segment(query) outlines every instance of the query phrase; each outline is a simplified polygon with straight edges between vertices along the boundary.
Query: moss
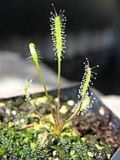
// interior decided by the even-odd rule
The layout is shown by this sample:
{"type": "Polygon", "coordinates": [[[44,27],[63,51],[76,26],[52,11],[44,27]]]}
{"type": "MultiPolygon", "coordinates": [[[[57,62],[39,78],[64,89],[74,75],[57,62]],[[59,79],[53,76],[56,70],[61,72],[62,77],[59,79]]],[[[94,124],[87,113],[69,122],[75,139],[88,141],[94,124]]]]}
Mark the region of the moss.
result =
{"type": "Polygon", "coordinates": [[[39,160],[37,159],[43,160],[41,159],[48,160],[52,158],[52,160],[53,160],[57,158],[61,160],[97,160],[99,159],[103,160],[107,160],[107,155],[112,153],[111,152],[110,147],[106,146],[100,145],[95,136],[91,137],[87,136],[82,138],[78,135],[76,133],[73,129],[73,131],[69,128],[66,129],[59,137],[55,137],[54,135],[48,133],[47,129],[43,129],[38,131],[33,128],[27,128],[23,130],[17,130],[14,126],[10,126],[6,125],[7,126],[1,126],[0,129],[0,152],[1,160],[9,160],[13,159],[28,160],[26,159],[33,160],[39,160]],[[94,143],[88,141],[90,137],[91,140],[92,138],[94,143]],[[41,141],[43,140],[44,138],[44,140],[41,145],[41,141]]]}
{"type": "MultiPolygon", "coordinates": [[[[42,97],[40,98],[32,99],[32,101],[35,101],[37,105],[37,110],[42,109],[41,105],[44,107],[47,119],[51,121],[49,122],[44,119],[43,122],[35,112],[29,109],[30,105],[27,105],[25,110],[24,110],[26,102],[22,104],[15,107],[13,105],[17,101],[15,100],[4,102],[5,106],[0,109],[4,109],[4,112],[9,109],[11,115],[4,114],[4,119],[9,118],[6,124],[2,123],[0,127],[0,159],[3,160],[39,160],[58,160],[56,159],[63,160],[106,160],[110,159],[111,155],[114,151],[110,147],[104,144],[97,136],[93,135],[81,134],[81,138],[78,132],[73,126],[72,123],[67,123],[64,127],[62,132],[59,136],[55,136],[53,129],[53,125],[54,121],[51,119],[51,115],[47,108],[46,100],[43,102],[42,97]],[[12,115],[12,111],[16,111],[16,115],[12,115]]],[[[69,113],[70,109],[69,108],[65,115],[69,113]]],[[[63,103],[68,109],[67,103],[63,103]]]]}

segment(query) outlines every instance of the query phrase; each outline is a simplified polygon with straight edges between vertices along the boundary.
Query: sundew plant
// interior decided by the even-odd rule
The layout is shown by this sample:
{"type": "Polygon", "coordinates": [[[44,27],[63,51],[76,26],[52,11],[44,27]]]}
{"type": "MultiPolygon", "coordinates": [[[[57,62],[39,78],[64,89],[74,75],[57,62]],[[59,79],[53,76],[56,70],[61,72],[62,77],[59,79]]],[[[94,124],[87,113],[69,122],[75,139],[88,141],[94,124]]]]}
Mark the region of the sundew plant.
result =
{"type": "MultiPolygon", "coordinates": [[[[55,59],[57,59],[57,66],[58,72],[56,86],[57,84],[57,89],[56,96],[52,96],[51,92],[48,92],[44,77],[42,72],[41,61],[34,42],[29,44],[29,48],[33,62],[35,66],[39,76],[41,82],[43,86],[44,92],[40,96],[36,95],[31,96],[30,91],[30,85],[32,82],[32,80],[28,81],[24,84],[23,89],[25,96],[25,100],[21,97],[5,101],[5,103],[0,103],[0,160],[109,160],[113,152],[111,146],[105,143],[104,142],[97,132],[91,134],[92,127],[97,126],[94,124],[91,128],[91,130],[86,132],[86,127],[90,125],[88,117],[88,113],[85,113],[91,105],[92,98],[90,94],[89,90],[91,83],[92,78],[95,78],[95,72],[93,71],[94,67],[91,68],[87,57],[84,63],[85,68],[85,72],[82,79],[78,92],[78,101],[72,105],[69,105],[70,100],[62,100],[61,95],[61,69],[66,43],[66,34],[65,36],[66,22],[65,11],[61,11],[57,12],[53,4],[52,3],[53,10],[50,14],[50,27],[53,45],[53,50],[55,55],[55,59]]],[[[93,114],[89,114],[93,118],[95,118],[93,114]]]]}
{"type": "MultiPolygon", "coordinates": [[[[64,14],[65,11],[60,10],[58,13],[52,3],[53,11],[54,12],[50,12],[51,17],[50,18],[50,27],[53,45],[53,49],[55,56],[57,59],[58,76],[57,81],[57,97],[55,102],[55,106],[54,110],[51,106],[51,110],[52,120],[48,120],[46,121],[51,121],[53,126],[53,130],[55,135],[59,135],[63,130],[65,126],[71,122],[75,117],[77,115],[87,109],[90,105],[90,96],[88,92],[91,81],[92,78],[94,73],[92,70],[94,67],[92,68],[90,67],[88,59],[86,57],[86,62],[84,63],[85,67],[85,72],[81,83],[80,86],[78,97],[78,102],[75,106],[74,111],[68,118],[64,119],[61,118],[60,110],[61,106],[60,96],[61,80],[61,72],[62,58],[65,51],[66,45],[66,36],[65,32],[66,22],[66,18],[64,14]]],[[[38,52],[36,50],[35,44],[31,43],[29,45],[30,52],[34,63],[37,69],[41,82],[43,85],[45,94],[48,100],[49,104],[50,105],[51,105],[51,97],[48,93],[44,78],[42,72],[41,66],[39,60],[38,52]]]]}

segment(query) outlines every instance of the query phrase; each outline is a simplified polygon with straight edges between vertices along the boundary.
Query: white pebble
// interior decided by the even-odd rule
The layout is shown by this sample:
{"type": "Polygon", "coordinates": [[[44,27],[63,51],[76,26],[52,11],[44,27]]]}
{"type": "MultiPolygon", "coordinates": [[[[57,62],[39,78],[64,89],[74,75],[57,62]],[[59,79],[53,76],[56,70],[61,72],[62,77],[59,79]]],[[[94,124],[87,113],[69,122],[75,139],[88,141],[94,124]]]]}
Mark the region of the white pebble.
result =
{"type": "Polygon", "coordinates": [[[12,112],[12,115],[16,115],[16,111],[14,109],[12,112]]]}
{"type": "Polygon", "coordinates": [[[70,106],[73,106],[75,104],[73,100],[69,100],[68,102],[67,100],[67,104],[70,106]]]}
{"type": "Polygon", "coordinates": [[[10,109],[6,109],[6,111],[5,111],[7,115],[10,115],[11,114],[10,109]]]}
{"type": "Polygon", "coordinates": [[[56,156],[56,151],[53,151],[53,156],[56,156]]]}
{"type": "Polygon", "coordinates": [[[102,116],[106,114],[105,113],[104,107],[101,106],[99,110],[99,112],[102,116]]]}
{"type": "Polygon", "coordinates": [[[25,119],[21,119],[20,122],[23,123],[25,122],[25,119]]]}

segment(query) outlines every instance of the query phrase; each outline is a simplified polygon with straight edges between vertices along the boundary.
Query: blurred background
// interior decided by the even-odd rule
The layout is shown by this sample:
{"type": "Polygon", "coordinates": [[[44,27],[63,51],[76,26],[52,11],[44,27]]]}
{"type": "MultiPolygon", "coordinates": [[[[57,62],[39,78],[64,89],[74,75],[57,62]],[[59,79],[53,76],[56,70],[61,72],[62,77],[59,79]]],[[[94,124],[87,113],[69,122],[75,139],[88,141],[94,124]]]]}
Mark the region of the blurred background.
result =
{"type": "Polygon", "coordinates": [[[37,75],[31,62],[28,62],[28,58],[30,55],[28,48],[29,42],[33,42],[36,44],[42,58],[44,71],[50,84],[53,85],[52,78],[55,80],[56,76],[53,71],[57,72],[55,57],[52,48],[52,43],[50,33],[49,19],[50,15],[50,11],[54,11],[50,4],[53,3],[58,11],[61,9],[65,9],[65,15],[67,18],[66,32],[67,38],[67,47],[66,52],[64,56],[62,70],[62,76],[66,79],[63,79],[66,85],[68,80],[72,85],[72,82],[79,82],[83,75],[84,71],[84,67],[83,63],[86,57],[89,59],[91,66],[99,65],[100,67],[93,70],[98,73],[96,82],[93,79],[94,87],[104,94],[120,94],[120,0],[102,0],[98,1],[94,0],[45,0],[0,0],[0,83],[0,87],[6,87],[5,93],[8,88],[7,84],[13,88],[20,82],[21,83],[30,76],[37,81],[37,75]],[[51,78],[48,77],[52,74],[51,78]]]}

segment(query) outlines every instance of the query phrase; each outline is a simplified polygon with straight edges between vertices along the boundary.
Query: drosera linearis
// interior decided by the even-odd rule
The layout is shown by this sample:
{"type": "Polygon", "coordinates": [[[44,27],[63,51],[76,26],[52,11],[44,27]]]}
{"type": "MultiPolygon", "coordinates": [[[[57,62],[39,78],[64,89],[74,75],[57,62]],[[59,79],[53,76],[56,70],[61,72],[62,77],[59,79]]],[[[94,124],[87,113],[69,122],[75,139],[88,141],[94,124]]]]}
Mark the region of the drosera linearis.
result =
{"type": "Polygon", "coordinates": [[[88,90],[89,85],[91,81],[91,74],[92,76],[91,72],[91,68],[90,68],[88,59],[86,59],[87,63],[86,65],[85,63],[85,72],[83,77],[82,80],[79,92],[80,94],[80,98],[81,98],[85,97],[88,90]]]}
{"type": "Polygon", "coordinates": [[[63,55],[64,51],[65,53],[66,43],[66,38],[65,40],[66,36],[65,33],[66,21],[66,17],[64,15],[65,10],[61,11],[60,9],[59,14],[57,12],[53,3],[52,5],[54,12],[55,13],[51,12],[50,11],[51,16],[50,18],[51,26],[50,24],[51,30],[51,32],[53,44],[53,49],[55,52],[56,57],[59,59],[61,59],[63,55]]]}
{"type": "Polygon", "coordinates": [[[39,63],[39,59],[38,54],[36,50],[35,45],[34,43],[30,43],[29,45],[29,49],[34,63],[36,67],[41,81],[43,85],[46,97],[48,97],[48,100],[49,98],[46,86],[42,71],[41,67],[39,63]]]}
{"type": "Polygon", "coordinates": [[[81,113],[82,111],[87,109],[89,105],[88,105],[90,102],[91,96],[90,94],[92,93],[88,93],[90,92],[90,85],[93,85],[92,81],[90,80],[95,79],[97,78],[94,76],[98,74],[92,70],[99,67],[99,65],[93,66],[95,67],[90,67],[89,61],[87,57],[86,59],[86,62],[82,63],[85,65],[84,69],[85,67],[85,72],[83,77],[82,80],[79,91],[78,98],[80,102],[82,98],[85,102],[86,100],[86,107],[85,109],[85,105],[81,105],[80,109],[81,113]],[[89,92],[88,91],[89,89],[89,92]],[[88,102],[89,100],[89,103],[88,102]]]}
{"type": "MultiPolygon", "coordinates": [[[[66,18],[64,15],[64,10],[62,11],[60,10],[58,14],[57,12],[54,5],[52,3],[52,5],[54,12],[49,13],[51,14],[50,20],[51,24],[51,26],[50,24],[53,44],[53,49],[57,58],[58,64],[58,69],[57,88],[57,101],[55,101],[55,109],[51,108],[51,112],[53,116],[54,120],[54,126],[53,130],[55,135],[59,135],[63,130],[65,125],[70,122],[73,118],[80,113],[84,113],[89,107],[91,103],[91,96],[89,92],[89,87],[92,83],[91,80],[92,78],[96,79],[97,78],[93,76],[97,74],[94,71],[93,73],[93,68],[98,67],[98,65],[94,67],[90,67],[88,59],[86,57],[86,62],[84,62],[85,66],[85,73],[82,79],[82,80],[79,91],[78,97],[78,101],[74,108],[74,110],[70,116],[66,120],[62,119],[62,117],[60,114],[60,105],[61,107],[60,98],[61,79],[61,63],[63,55],[64,51],[65,53],[66,44],[65,25],[66,27],[65,21],[66,23],[66,18]]],[[[39,63],[39,61],[38,52],[37,52],[34,44],[30,42],[29,47],[33,61],[38,71],[39,76],[41,81],[43,84],[46,96],[48,97],[49,103],[50,105],[51,103],[51,101],[49,99],[49,98],[44,79],[42,73],[41,67],[39,63]]]]}
{"type": "Polygon", "coordinates": [[[57,58],[58,62],[58,70],[57,91],[57,101],[58,99],[57,105],[56,112],[57,110],[56,120],[56,124],[57,124],[56,128],[60,126],[61,126],[60,113],[60,96],[61,80],[61,62],[63,54],[65,51],[66,45],[65,47],[66,42],[66,38],[65,40],[66,35],[65,34],[66,18],[63,13],[64,13],[64,9],[62,12],[60,9],[59,14],[58,14],[55,8],[54,4],[52,4],[52,5],[54,12],[55,13],[51,12],[50,11],[51,16],[50,18],[51,26],[50,24],[51,30],[51,32],[53,44],[53,49],[57,58]]]}
{"type": "Polygon", "coordinates": [[[83,76],[79,91],[78,98],[79,99],[78,102],[75,107],[75,111],[73,113],[66,121],[66,123],[67,123],[73,119],[77,114],[86,110],[86,108],[87,110],[90,104],[90,97],[88,91],[91,81],[92,78],[96,79],[97,78],[93,76],[93,74],[97,75],[98,74],[94,72],[91,70],[97,67],[99,67],[99,65],[96,66],[91,68],[89,64],[89,62],[87,58],[86,59],[86,64],[84,61],[85,68],[85,72],[83,76]]]}

